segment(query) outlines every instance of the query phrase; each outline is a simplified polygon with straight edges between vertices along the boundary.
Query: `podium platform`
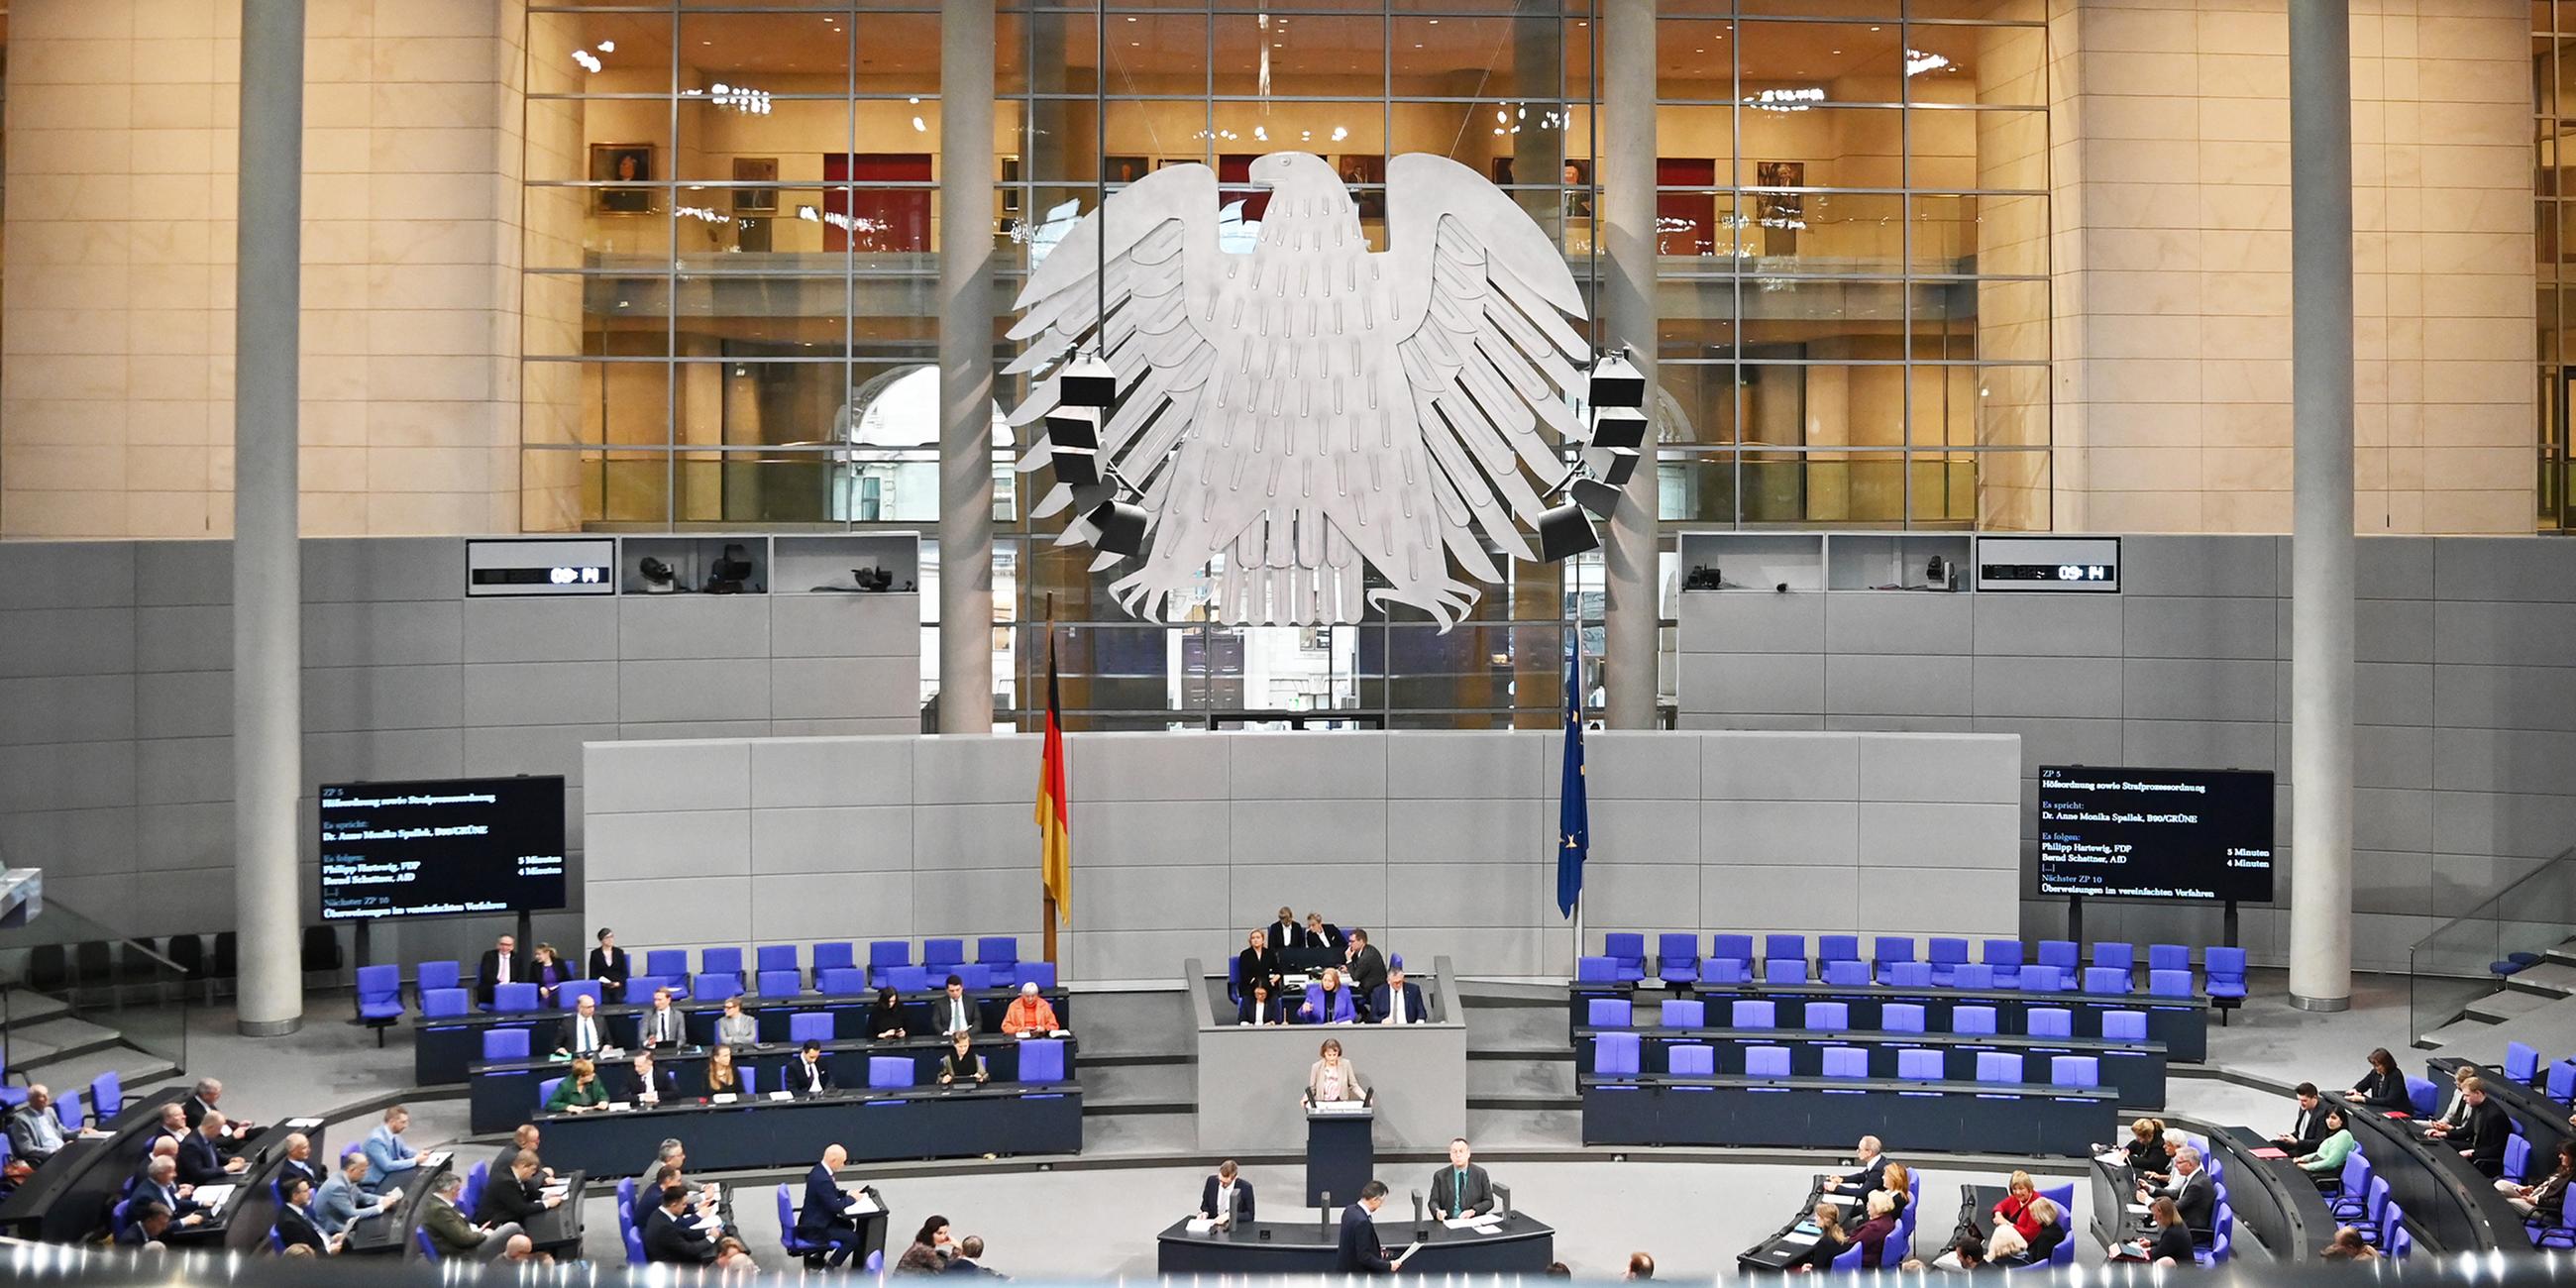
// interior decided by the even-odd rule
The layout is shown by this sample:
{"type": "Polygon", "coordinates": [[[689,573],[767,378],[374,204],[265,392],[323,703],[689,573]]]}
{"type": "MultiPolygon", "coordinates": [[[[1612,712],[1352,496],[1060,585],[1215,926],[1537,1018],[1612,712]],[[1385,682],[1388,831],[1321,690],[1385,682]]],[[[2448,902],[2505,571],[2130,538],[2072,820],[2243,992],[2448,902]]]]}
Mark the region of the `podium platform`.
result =
{"type": "Polygon", "coordinates": [[[1306,1207],[1348,1206],[1374,1173],[1374,1111],[1363,1102],[1338,1102],[1307,1107],[1306,1200],[1306,1207]]]}
{"type": "Polygon", "coordinates": [[[1195,1027],[1195,1092],[1198,1149],[1208,1155],[1293,1153],[1308,1140],[1302,1101],[1307,1075],[1325,1039],[1338,1040],[1372,1097],[1375,1139],[1390,1152],[1438,1154],[1466,1130],[1466,1030],[1452,962],[1435,955],[1427,977],[1417,959],[1408,976],[1420,985],[1435,1020],[1407,1025],[1329,1024],[1253,1027],[1238,1025],[1235,1006],[1226,1000],[1224,970],[1209,975],[1195,957],[1183,963],[1183,981],[1195,1027]]]}

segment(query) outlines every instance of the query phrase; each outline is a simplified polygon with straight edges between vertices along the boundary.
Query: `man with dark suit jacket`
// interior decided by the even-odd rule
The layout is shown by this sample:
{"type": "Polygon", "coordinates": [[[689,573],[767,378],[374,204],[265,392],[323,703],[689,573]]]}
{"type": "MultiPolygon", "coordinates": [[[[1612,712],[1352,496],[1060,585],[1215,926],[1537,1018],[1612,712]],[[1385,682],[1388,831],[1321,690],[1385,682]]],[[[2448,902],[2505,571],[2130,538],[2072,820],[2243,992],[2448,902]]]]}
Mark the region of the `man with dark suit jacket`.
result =
{"type": "Polygon", "coordinates": [[[1304,941],[1304,932],[1290,907],[1284,906],[1278,911],[1277,920],[1267,929],[1267,940],[1274,950],[1282,950],[1307,946],[1304,941]]]}
{"type": "Polygon", "coordinates": [[[1384,954],[1370,943],[1366,930],[1355,928],[1349,932],[1345,951],[1346,971],[1354,986],[1362,1022],[1374,1022],[1378,1015],[1371,1007],[1370,999],[1385,986],[1389,972],[1384,954]]]}
{"type": "Polygon", "coordinates": [[[182,1142],[177,1158],[179,1181],[192,1186],[228,1183],[247,1167],[247,1160],[237,1157],[226,1161],[218,1147],[223,1121],[221,1112],[209,1112],[189,1138],[182,1142]]]}
{"type": "Polygon", "coordinates": [[[524,955],[517,953],[514,936],[503,934],[496,942],[496,947],[481,956],[477,976],[477,1000],[485,1007],[491,1006],[495,998],[495,989],[500,984],[532,981],[533,974],[524,955]]]}
{"type": "Polygon", "coordinates": [[[1468,1142],[1462,1137],[1453,1139],[1449,1146],[1449,1165],[1436,1171],[1432,1176],[1430,1212],[1439,1219],[1480,1216],[1495,1209],[1493,1189],[1486,1169],[1472,1163],[1472,1151],[1468,1142]]]}
{"type": "Polygon", "coordinates": [[[1885,1170],[1888,1164],[1881,1141],[1873,1135],[1866,1135],[1857,1142],[1855,1156],[1858,1166],[1853,1170],[1835,1175],[1825,1188],[1831,1193],[1862,1196],[1884,1187],[1885,1170]]]}
{"type": "Polygon", "coordinates": [[[1373,1215],[1383,1204],[1387,1189],[1383,1182],[1372,1179],[1364,1185],[1357,1200],[1342,1212],[1335,1272],[1347,1275],[1384,1275],[1393,1273],[1393,1267],[1375,1228],[1373,1215]]]}
{"type": "Polygon", "coordinates": [[[1370,993],[1368,1008],[1375,1022],[1405,1024],[1429,1022],[1430,1018],[1418,986],[1406,980],[1404,972],[1400,968],[1388,971],[1385,983],[1370,993]]]}
{"type": "MultiPolygon", "coordinates": [[[[181,1102],[186,1121],[191,1123],[201,1122],[206,1113],[219,1108],[224,1089],[220,1080],[206,1077],[196,1084],[191,1095],[181,1102]]],[[[254,1141],[266,1128],[227,1117],[224,1134],[217,1142],[218,1148],[228,1153],[237,1152],[254,1141]]]]}
{"type": "Polygon", "coordinates": [[[2175,1152],[2172,1178],[2162,1187],[2140,1187],[2140,1201],[2149,1202],[2159,1197],[2172,1199],[2184,1227],[2190,1230],[2196,1246],[2209,1246],[2214,1236],[2215,1182],[2203,1171],[2201,1155],[2197,1149],[2187,1146],[2175,1152]]]}
{"type": "Polygon", "coordinates": [[[784,1071],[785,1089],[800,1095],[818,1094],[834,1089],[828,1067],[822,1056],[820,1041],[808,1039],[784,1071]]]}
{"type": "Polygon", "coordinates": [[[649,1106],[674,1104],[680,1099],[675,1074],[657,1068],[651,1049],[638,1051],[633,1058],[632,1065],[635,1081],[633,1097],[637,1103],[649,1106]]]}
{"type": "Polygon", "coordinates": [[[332,1240],[323,1234],[309,1210],[314,1188],[309,1181],[299,1176],[283,1178],[279,1186],[281,1202],[276,1212],[273,1227],[283,1247],[306,1246],[317,1256],[327,1256],[335,1251],[332,1240]]]}
{"type": "Polygon", "coordinates": [[[1216,1173],[1204,1181],[1199,1216],[1218,1222],[1221,1227],[1236,1228],[1247,1226],[1255,1219],[1255,1198],[1252,1185],[1239,1179],[1239,1165],[1231,1158],[1220,1163],[1216,1173]]]}
{"type": "Polygon", "coordinates": [[[2311,1082],[2302,1082],[2296,1089],[2298,1111],[2291,1131],[2272,1137],[2274,1143],[2282,1146],[2295,1157],[2314,1153],[2328,1134],[2324,1124],[2325,1111],[2318,1088],[2311,1082]]]}
{"type": "Polygon", "coordinates": [[[548,1198],[538,1172],[542,1162],[534,1152],[523,1151],[514,1155],[508,1170],[491,1173],[483,1191],[475,1220],[488,1227],[517,1222],[523,1231],[548,1210],[561,1204],[562,1198],[548,1198]]]}
{"type": "Polygon", "coordinates": [[[660,1204],[648,1218],[642,1238],[648,1262],[687,1265],[710,1265],[719,1253],[714,1241],[684,1215],[689,1193],[684,1187],[674,1185],[663,1189],[660,1204]]]}
{"type": "Polygon", "coordinates": [[[795,1228],[798,1238],[805,1243],[830,1245],[828,1255],[814,1254],[808,1261],[821,1260],[830,1268],[840,1268],[862,1248],[862,1238],[856,1222],[845,1213],[853,1196],[837,1183],[835,1173],[848,1162],[845,1147],[837,1143],[827,1146],[817,1164],[807,1175],[804,1199],[798,1211],[795,1228]]]}
{"type": "Polygon", "coordinates": [[[2511,1122],[2504,1109],[2487,1095],[2482,1079],[2472,1078],[2462,1084],[2462,1094],[2467,1106],[2467,1117],[2462,1127],[2449,1133],[2445,1138],[2455,1144],[2466,1140],[2469,1147],[2460,1151],[2483,1176],[2501,1178],[2505,1150],[2511,1135],[2511,1122]]]}
{"type": "Polygon", "coordinates": [[[302,1133],[292,1133],[284,1140],[285,1158],[280,1167],[280,1179],[301,1178],[317,1188],[328,1178],[312,1155],[310,1140],[302,1133]]]}

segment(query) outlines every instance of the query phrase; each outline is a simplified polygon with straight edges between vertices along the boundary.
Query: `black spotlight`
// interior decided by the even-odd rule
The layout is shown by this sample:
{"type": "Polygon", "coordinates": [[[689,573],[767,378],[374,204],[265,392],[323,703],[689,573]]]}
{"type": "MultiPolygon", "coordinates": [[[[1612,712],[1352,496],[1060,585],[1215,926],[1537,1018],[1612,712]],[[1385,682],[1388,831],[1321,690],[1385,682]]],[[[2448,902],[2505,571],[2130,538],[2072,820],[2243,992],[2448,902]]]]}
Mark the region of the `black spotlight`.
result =
{"type": "Polygon", "coordinates": [[[1600,481],[1614,488],[1624,488],[1636,469],[1643,455],[1638,449],[1616,449],[1607,449],[1607,462],[1599,474],[1600,481]]]}
{"type": "Polygon", "coordinates": [[[1580,504],[1569,503],[1550,508],[1542,513],[1537,524],[1542,559],[1547,562],[1556,562],[1599,548],[1598,536],[1580,504]]]}
{"type": "Polygon", "coordinates": [[[1649,421],[1643,411],[1633,407],[1595,407],[1593,417],[1593,425],[1590,446],[1609,449],[1640,449],[1644,444],[1649,421]]]}
{"type": "Polygon", "coordinates": [[[1068,363],[1059,374],[1059,407],[1106,408],[1114,403],[1116,395],[1116,373],[1099,355],[1083,355],[1068,363]]]}
{"type": "Polygon", "coordinates": [[[1603,356],[1594,366],[1589,377],[1587,402],[1595,409],[1616,407],[1635,408],[1643,405],[1645,389],[1643,375],[1634,364],[1621,354],[1603,356]]]}
{"type": "Polygon", "coordinates": [[[1575,503],[1595,518],[1607,521],[1612,517],[1622,498],[1622,491],[1618,486],[1588,478],[1578,478],[1571,484],[1570,493],[1575,503]]]}
{"type": "Polygon", "coordinates": [[[1058,481],[1074,488],[1097,486],[1101,481],[1098,462],[1100,410],[1093,407],[1059,407],[1046,414],[1045,423],[1051,458],[1058,481]]]}
{"type": "Polygon", "coordinates": [[[1105,502],[1091,510],[1086,517],[1099,533],[1095,546],[1102,551],[1121,556],[1133,556],[1142,550],[1148,515],[1141,507],[1113,500],[1105,502]]]}

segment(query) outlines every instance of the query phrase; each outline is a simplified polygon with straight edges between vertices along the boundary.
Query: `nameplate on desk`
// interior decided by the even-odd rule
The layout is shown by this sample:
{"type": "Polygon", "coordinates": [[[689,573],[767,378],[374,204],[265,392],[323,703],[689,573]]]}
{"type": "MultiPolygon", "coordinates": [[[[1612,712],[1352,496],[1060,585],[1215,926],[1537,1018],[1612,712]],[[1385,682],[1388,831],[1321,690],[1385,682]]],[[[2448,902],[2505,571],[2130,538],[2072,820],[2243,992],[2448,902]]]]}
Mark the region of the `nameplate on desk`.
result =
{"type": "Polygon", "coordinates": [[[768,1099],[774,1102],[787,1101],[793,1099],[793,1092],[781,1089],[783,1090],[774,1090],[768,1094],[768,1099]]]}
{"type": "Polygon", "coordinates": [[[612,1113],[625,1112],[635,1108],[632,1103],[625,1101],[611,1101],[604,1104],[604,1109],[612,1113]]]}
{"type": "Polygon", "coordinates": [[[734,1093],[717,1093],[709,1097],[709,1104],[722,1105],[734,1103],[739,1097],[734,1093]]]}

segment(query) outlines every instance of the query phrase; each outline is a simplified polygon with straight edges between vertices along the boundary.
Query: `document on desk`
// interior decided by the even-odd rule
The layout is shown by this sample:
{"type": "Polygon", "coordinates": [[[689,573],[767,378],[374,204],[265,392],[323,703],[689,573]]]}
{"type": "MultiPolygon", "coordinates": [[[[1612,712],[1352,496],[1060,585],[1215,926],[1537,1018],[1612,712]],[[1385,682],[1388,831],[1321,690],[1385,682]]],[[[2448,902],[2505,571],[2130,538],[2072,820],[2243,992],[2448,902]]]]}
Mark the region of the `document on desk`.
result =
{"type": "Polygon", "coordinates": [[[1792,1231],[1781,1236],[1778,1242],[1785,1246],[1798,1247],[1812,1246],[1820,1236],[1814,1232],[1792,1231]]]}
{"type": "Polygon", "coordinates": [[[199,1185],[192,1193],[193,1200],[210,1211],[221,1212],[229,1198],[233,1196],[239,1187],[230,1183],[199,1185]]]}
{"type": "Polygon", "coordinates": [[[882,1210],[871,1196],[864,1191],[852,1197],[852,1201],[844,1210],[845,1215],[856,1218],[875,1214],[882,1210]]]}
{"type": "Polygon", "coordinates": [[[1399,1268],[1426,1244],[1422,1241],[1416,1241],[1408,1246],[1404,1251],[1391,1259],[1391,1267],[1399,1268]]]}
{"type": "Polygon", "coordinates": [[[1326,1101],[1317,1103],[1314,1107],[1316,1112],[1326,1114],[1352,1114],[1366,1112],[1369,1107],[1365,1101],[1326,1101]]]}
{"type": "Polygon", "coordinates": [[[2114,1167],[2125,1167],[2127,1163],[2126,1155],[2118,1151],[2108,1151],[2095,1156],[2095,1161],[2104,1165],[2114,1167]]]}
{"type": "Polygon", "coordinates": [[[1463,1217],[1444,1219],[1442,1224],[1447,1228],[1453,1230],[1470,1230],[1480,1233],[1490,1234],[1499,1229],[1502,1222],[1498,1215],[1488,1214],[1483,1216],[1463,1217]]]}
{"type": "Polygon", "coordinates": [[[1211,1218],[1193,1215],[1185,1221],[1185,1233],[1192,1235],[1206,1235],[1215,1228],[1216,1222],[1211,1218]]]}
{"type": "Polygon", "coordinates": [[[417,1156],[416,1167],[420,1169],[434,1169],[447,1163],[450,1157],[450,1151],[439,1150],[417,1156]]]}

